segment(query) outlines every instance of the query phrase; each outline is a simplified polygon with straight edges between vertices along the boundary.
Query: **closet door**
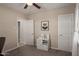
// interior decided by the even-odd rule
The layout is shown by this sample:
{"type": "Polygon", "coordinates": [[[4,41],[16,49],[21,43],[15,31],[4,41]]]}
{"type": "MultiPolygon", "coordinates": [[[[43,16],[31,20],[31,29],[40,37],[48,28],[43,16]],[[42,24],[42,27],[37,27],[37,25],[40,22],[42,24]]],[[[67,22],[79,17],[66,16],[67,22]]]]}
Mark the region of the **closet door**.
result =
{"type": "Polygon", "coordinates": [[[64,15],[59,15],[58,20],[58,47],[60,50],[71,51],[72,49],[72,43],[74,31],[74,23],[73,14],[66,14],[64,15]]]}

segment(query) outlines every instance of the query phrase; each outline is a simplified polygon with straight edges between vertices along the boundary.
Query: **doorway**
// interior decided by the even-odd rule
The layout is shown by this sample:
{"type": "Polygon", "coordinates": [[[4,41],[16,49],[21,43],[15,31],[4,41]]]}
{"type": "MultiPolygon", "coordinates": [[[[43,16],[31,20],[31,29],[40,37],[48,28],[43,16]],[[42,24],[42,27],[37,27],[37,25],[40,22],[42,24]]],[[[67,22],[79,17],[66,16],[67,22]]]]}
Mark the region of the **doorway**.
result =
{"type": "Polygon", "coordinates": [[[18,39],[17,44],[18,46],[29,45],[34,45],[34,35],[33,24],[33,20],[21,20],[17,22],[18,24],[18,39]]]}
{"type": "Polygon", "coordinates": [[[33,27],[34,29],[33,24],[33,20],[23,20],[22,27],[23,32],[22,30],[22,36],[24,40],[24,44],[29,45],[34,45],[34,31],[33,27]]]}

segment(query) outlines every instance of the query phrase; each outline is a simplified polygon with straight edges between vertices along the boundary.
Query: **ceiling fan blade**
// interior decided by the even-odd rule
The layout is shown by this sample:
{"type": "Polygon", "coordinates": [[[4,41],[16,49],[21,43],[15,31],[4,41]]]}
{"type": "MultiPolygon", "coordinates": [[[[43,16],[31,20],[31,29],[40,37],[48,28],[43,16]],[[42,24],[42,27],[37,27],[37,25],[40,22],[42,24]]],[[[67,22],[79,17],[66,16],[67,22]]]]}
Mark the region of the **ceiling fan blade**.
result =
{"type": "Polygon", "coordinates": [[[24,7],[25,10],[28,6],[27,3],[24,7]]]}
{"type": "Polygon", "coordinates": [[[42,8],[35,3],[32,4],[37,8],[39,9],[42,8]]]}

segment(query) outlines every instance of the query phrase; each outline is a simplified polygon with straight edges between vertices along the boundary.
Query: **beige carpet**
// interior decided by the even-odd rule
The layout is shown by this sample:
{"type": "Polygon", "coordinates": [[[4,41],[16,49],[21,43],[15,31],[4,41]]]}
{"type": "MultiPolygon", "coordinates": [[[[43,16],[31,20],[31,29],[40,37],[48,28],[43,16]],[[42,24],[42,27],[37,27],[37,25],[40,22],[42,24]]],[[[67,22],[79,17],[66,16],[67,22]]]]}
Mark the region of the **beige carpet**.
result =
{"type": "Polygon", "coordinates": [[[60,51],[58,50],[53,49],[49,49],[49,51],[46,51],[40,50],[32,46],[28,46],[26,45],[21,47],[20,47],[14,50],[10,51],[5,55],[8,56],[71,56],[71,52],[60,51]]]}

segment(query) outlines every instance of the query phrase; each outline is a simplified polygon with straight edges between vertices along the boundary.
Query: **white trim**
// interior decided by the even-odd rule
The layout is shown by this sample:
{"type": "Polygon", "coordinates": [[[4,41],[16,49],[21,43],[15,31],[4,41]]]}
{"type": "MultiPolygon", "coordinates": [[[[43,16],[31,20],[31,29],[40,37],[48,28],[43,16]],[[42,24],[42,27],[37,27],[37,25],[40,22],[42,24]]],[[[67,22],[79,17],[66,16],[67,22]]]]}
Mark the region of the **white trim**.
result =
{"type": "Polygon", "coordinates": [[[53,47],[50,48],[52,49],[61,50],[62,51],[71,52],[73,51],[68,51],[57,48],[53,47]]]}
{"type": "Polygon", "coordinates": [[[22,17],[21,19],[21,17],[17,17],[17,23],[16,21],[17,27],[17,47],[19,47],[18,38],[18,22],[22,23],[21,22],[22,17]]]}
{"type": "MultiPolygon", "coordinates": [[[[21,47],[20,46],[18,42],[18,23],[19,21],[21,26],[21,23],[23,19],[23,18],[17,16],[17,23],[16,21],[17,29],[17,47],[21,47]]],[[[23,44],[25,43],[21,42],[19,43],[23,43],[23,44]]],[[[20,33],[20,35],[21,35],[21,34],[20,33]]],[[[21,38],[20,39],[21,41],[21,38]]],[[[22,44],[22,46],[23,46],[23,45],[22,44]]]]}
{"type": "MultiPolygon", "coordinates": [[[[3,55],[7,54],[7,52],[14,50],[22,46],[17,46],[16,47],[6,50],[2,52],[3,55]]],[[[21,45],[23,46],[25,45],[21,45]]]]}
{"type": "Polygon", "coordinates": [[[7,54],[7,52],[11,51],[19,47],[17,47],[16,45],[16,47],[6,50],[2,52],[3,55],[7,54]]]}
{"type": "Polygon", "coordinates": [[[9,49],[3,52],[8,52],[17,48],[19,47],[15,47],[10,49],[9,49]]]}

